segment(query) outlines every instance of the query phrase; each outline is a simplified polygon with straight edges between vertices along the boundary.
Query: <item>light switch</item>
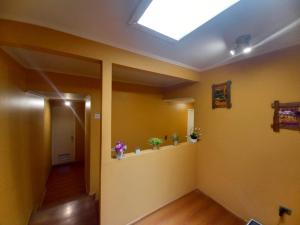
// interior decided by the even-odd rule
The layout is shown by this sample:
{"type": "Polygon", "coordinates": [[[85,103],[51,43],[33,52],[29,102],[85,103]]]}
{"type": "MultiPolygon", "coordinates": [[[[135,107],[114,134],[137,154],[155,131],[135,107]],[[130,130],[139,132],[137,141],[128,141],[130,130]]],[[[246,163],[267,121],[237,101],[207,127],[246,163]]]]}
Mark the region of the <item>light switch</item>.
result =
{"type": "Polygon", "coordinates": [[[102,117],[101,116],[100,113],[95,113],[95,114],[94,118],[98,120],[102,117]]]}

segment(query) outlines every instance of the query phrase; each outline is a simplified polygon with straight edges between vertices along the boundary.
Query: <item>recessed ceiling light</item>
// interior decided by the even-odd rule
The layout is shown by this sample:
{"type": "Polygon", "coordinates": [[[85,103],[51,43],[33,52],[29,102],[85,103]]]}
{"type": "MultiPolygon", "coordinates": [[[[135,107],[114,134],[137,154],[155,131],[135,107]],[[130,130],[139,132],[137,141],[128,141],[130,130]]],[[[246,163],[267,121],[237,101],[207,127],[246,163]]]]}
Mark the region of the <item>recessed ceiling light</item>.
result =
{"type": "Polygon", "coordinates": [[[160,33],[175,40],[179,40],[194,30],[208,21],[222,12],[241,0],[212,0],[208,1],[200,0],[152,0],[142,15],[137,22],[138,24],[160,33]]]}

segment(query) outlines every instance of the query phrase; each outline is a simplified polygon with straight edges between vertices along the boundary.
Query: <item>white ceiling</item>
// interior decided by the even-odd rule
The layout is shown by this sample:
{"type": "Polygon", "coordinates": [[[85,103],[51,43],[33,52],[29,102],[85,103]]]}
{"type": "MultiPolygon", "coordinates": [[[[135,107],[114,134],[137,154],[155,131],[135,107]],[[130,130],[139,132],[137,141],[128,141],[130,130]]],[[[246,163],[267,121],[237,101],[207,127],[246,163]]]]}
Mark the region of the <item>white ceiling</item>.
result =
{"type": "Polygon", "coordinates": [[[251,53],[250,57],[283,48],[294,45],[300,44],[300,0],[243,0],[196,30],[178,42],[170,42],[136,28],[135,26],[129,24],[132,15],[141,0],[42,0],[28,0],[24,1],[12,0],[1,0],[0,7],[0,18],[15,20],[40,25],[69,33],[89,39],[94,40],[132,51],[196,69],[200,71],[236,61],[245,59],[245,55],[233,58],[229,57],[229,50],[237,36],[244,34],[252,34],[252,43],[258,47],[251,53]]]}
{"type": "MultiPolygon", "coordinates": [[[[28,69],[38,70],[46,72],[53,72],[86,77],[90,77],[100,79],[101,77],[101,68],[100,63],[69,57],[46,53],[42,52],[19,48],[3,46],[0,47],[3,50],[22,66],[28,69]]],[[[117,81],[122,82],[138,84],[149,86],[158,87],[168,87],[184,83],[191,82],[186,80],[169,76],[146,71],[136,69],[118,65],[114,64],[112,69],[113,81],[117,81]]]]}

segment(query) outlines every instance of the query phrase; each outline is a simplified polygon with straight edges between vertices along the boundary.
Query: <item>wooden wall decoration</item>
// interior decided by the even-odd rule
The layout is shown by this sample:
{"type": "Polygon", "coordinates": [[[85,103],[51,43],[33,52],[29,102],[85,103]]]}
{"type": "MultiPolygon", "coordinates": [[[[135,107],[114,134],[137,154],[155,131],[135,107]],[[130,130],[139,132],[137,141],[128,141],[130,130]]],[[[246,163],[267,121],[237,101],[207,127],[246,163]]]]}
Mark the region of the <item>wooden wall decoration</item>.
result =
{"type": "Polygon", "coordinates": [[[212,107],[213,109],[218,108],[230,108],[232,107],[231,98],[231,81],[227,81],[227,82],[219,84],[213,84],[212,87],[212,107]]]}
{"type": "Polygon", "coordinates": [[[278,102],[280,101],[276,101],[272,104],[272,108],[274,108],[273,124],[271,125],[273,129],[274,132],[279,132],[281,128],[282,129],[287,129],[300,131],[300,102],[282,103],[278,102]]]}

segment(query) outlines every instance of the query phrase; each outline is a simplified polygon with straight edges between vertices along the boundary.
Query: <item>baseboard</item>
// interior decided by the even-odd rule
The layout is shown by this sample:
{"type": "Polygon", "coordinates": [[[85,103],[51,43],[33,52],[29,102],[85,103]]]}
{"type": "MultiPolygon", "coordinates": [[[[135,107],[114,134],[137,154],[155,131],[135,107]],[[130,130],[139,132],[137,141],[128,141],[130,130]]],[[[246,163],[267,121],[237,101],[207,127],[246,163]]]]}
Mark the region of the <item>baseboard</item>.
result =
{"type": "Polygon", "coordinates": [[[145,218],[158,211],[162,208],[175,201],[179,199],[184,197],[192,192],[196,191],[200,191],[198,189],[194,189],[196,190],[193,190],[177,198],[167,202],[167,203],[162,204],[162,205],[157,208],[153,210],[148,213],[147,213],[136,219],[132,221],[125,225],[133,225],[139,221],[140,221],[145,218]]]}

